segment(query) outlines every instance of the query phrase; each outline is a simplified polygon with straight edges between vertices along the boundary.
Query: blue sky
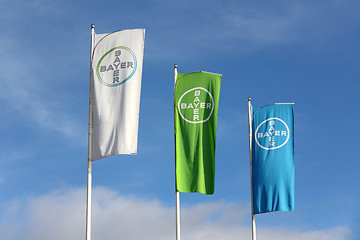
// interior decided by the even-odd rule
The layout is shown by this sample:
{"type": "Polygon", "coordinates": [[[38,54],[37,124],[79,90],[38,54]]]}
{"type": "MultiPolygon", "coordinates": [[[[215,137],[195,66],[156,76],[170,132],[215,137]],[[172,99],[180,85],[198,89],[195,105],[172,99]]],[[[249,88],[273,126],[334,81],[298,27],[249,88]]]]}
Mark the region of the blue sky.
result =
{"type": "Polygon", "coordinates": [[[360,203],[358,142],[360,113],[359,108],[360,16],[358,12],[360,2],[353,0],[304,1],[137,1],[23,1],[0,1],[0,70],[0,133],[0,239],[10,240],[25,239],[80,239],[85,237],[85,214],[90,38],[90,25],[95,24],[97,33],[105,33],[123,29],[146,28],[140,113],[138,155],[134,156],[117,155],[93,163],[93,239],[102,239],[164,239],[175,238],[174,150],[173,129],[173,64],[177,63],[179,72],[208,71],[222,74],[217,133],[215,194],[211,196],[196,194],[181,194],[183,239],[250,239],[250,189],[248,141],[247,98],[252,97],[253,105],[264,105],[276,102],[295,102],[295,213],[282,212],[257,215],[258,239],[317,239],[338,240],[359,239],[360,203]]]}

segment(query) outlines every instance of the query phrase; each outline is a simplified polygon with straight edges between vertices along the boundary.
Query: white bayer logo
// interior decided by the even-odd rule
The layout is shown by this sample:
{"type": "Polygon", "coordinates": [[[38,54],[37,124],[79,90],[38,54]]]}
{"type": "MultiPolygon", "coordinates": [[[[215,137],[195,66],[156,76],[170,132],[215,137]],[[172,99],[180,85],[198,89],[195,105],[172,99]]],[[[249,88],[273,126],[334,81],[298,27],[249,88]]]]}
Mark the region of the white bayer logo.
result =
{"type": "Polygon", "coordinates": [[[178,101],[178,111],[181,117],[186,121],[190,123],[194,123],[194,124],[207,122],[211,116],[213,112],[214,108],[214,100],[212,95],[207,89],[200,87],[190,89],[183,94],[178,101]]]}
{"type": "Polygon", "coordinates": [[[258,125],[255,131],[255,140],[258,146],[266,150],[272,150],[277,149],[282,147],[288,142],[290,135],[289,127],[287,125],[282,119],[278,118],[269,118],[264,121],[258,125]]]}

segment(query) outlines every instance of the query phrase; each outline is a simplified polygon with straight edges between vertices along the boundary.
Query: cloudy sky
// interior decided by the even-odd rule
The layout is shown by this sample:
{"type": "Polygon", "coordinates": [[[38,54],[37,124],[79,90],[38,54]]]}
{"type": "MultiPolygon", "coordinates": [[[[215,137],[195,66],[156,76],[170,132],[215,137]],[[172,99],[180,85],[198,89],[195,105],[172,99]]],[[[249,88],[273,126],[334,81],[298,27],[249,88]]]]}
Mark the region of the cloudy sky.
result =
{"type": "Polygon", "coordinates": [[[178,64],[178,72],[208,71],[222,74],[217,133],[215,195],[208,196],[200,194],[181,194],[182,238],[204,240],[251,239],[249,155],[248,146],[247,98],[251,97],[254,105],[264,105],[276,102],[295,102],[295,211],[262,214],[256,216],[258,239],[331,240],[346,240],[359,239],[360,203],[358,140],[360,132],[359,123],[360,55],[360,2],[355,0],[279,1],[208,0],[178,1],[118,1],[0,0],[0,134],[0,239],[11,240],[85,239],[85,221],[90,38],[90,25],[94,23],[96,33],[106,33],[123,29],[146,28],[140,113],[138,154],[134,156],[117,155],[93,163],[93,239],[175,239],[174,149],[173,128],[173,64],[178,64]]]}

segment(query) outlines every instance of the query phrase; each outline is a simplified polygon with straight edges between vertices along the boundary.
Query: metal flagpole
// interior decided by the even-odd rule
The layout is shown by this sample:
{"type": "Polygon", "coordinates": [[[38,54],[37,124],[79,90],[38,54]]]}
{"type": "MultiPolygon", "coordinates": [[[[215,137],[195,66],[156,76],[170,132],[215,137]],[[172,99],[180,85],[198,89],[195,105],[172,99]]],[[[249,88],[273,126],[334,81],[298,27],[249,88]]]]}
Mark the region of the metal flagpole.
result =
{"type": "Polygon", "coordinates": [[[251,208],[252,226],[252,240],[256,240],[256,232],[255,217],[253,205],[253,198],[252,179],[252,112],[251,99],[249,96],[248,101],[248,110],[249,128],[249,140],[250,158],[250,178],[251,196],[251,208]]]}
{"type": "Polygon", "coordinates": [[[180,240],[180,195],[179,191],[176,190],[176,240],[180,240]]]}
{"type": "Polygon", "coordinates": [[[92,133],[93,125],[92,121],[93,109],[93,87],[92,80],[93,82],[92,71],[92,62],[94,46],[95,26],[91,24],[91,43],[90,64],[90,77],[89,110],[89,118],[88,139],[88,158],[87,179],[87,195],[86,216],[86,240],[90,240],[91,238],[91,201],[92,191],[91,193],[92,187],[92,133]]]}
{"type": "MultiPolygon", "coordinates": [[[[176,161],[175,164],[175,185],[176,203],[176,240],[180,240],[180,194],[178,190],[176,188],[176,161]]],[[[175,90],[177,75],[177,66],[178,65],[174,64],[174,92],[175,94],[175,90]]]]}

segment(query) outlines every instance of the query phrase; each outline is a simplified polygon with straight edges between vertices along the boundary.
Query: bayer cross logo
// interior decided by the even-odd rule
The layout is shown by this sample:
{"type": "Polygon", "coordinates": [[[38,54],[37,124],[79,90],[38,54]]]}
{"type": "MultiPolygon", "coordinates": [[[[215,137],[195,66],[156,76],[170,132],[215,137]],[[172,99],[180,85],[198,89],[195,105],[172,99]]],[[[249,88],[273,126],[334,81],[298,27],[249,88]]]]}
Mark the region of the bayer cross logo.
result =
{"type": "Polygon", "coordinates": [[[214,101],[213,97],[209,91],[204,88],[200,87],[196,87],[187,91],[183,93],[178,102],[178,111],[181,117],[186,121],[190,123],[195,123],[193,124],[202,123],[208,121],[212,114],[214,109],[214,101]]]}
{"type": "Polygon", "coordinates": [[[132,50],[126,47],[122,46],[118,46],[113,48],[104,54],[100,59],[97,65],[96,70],[96,74],[99,80],[105,85],[109,87],[113,87],[118,86],[124,83],[130,79],[134,75],[136,71],[137,65],[136,57],[132,50]]]}
{"type": "Polygon", "coordinates": [[[255,132],[255,140],[258,146],[266,150],[271,150],[280,148],[286,144],[288,142],[290,133],[289,129],[287,125],[282,119],[278,118],[269,118],[258,125],[255,132]]]}

